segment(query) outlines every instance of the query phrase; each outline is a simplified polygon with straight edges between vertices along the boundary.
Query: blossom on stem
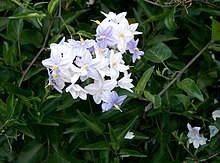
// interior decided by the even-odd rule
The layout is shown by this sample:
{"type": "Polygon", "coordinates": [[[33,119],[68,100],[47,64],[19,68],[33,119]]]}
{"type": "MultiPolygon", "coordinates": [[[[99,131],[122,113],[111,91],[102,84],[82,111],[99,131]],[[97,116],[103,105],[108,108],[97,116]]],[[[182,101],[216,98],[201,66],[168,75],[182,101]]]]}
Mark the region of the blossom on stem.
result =
{"type": "Polygon", "coordinates": [[[119,80],[117,84],[118,84],[119,87],[127,90],[131,92],[134,92],[130,89],[134,87],[134,85],[132,83],[133,79],[130,78],[131,74],[131,72],[129,75],[127,71],[124,72],[124,77],[123,77],[119,80]]]}
{"type": "Polygon", "coordinates": [[[66,92],[70,92],[71,96],[72,94],[73,99],[77,99],[79,96],[82,100],[86,100],[87,98],[87,92],[81,87],[77,84],[72,84],[66,88],[66,92]]]}
{"type": "Polygon", "coordinates": [[[215,118],[220,118],[220,110],[214,110],[216,111],[212,112],[212,116],[215,121],[217,119],[215,118]]]}
{"type": "Polygon", "coordinates": [[[187,136],[189,139],[189,143],[193,143],[194,148],[198,148],[200,146],[198,145],[202,145],[206,144],[206,142],[207,138],[201,137],[199,133],[200,127],[193,127],[193,129],[189,123],[188,122],[187,127],[189,131],[187,135],[187,136]]]}
{"type": "Polygon", "coordinates": [[[109,97],[111,92],[115,87],[117,83],[115,80],[104,80],[104,78],[100,77],[99,80],[94,80],[94,83],[87,85],[84,89],[91,95],[92,95],[94,100],[96,104],[100,104],[102,102],[100,101],[108,102],[110,97],[109,97]]]}
{"type": "Polygon", "coordinates": [[[133,132],[128,131],[124,138],[125,139],[133,139],[135,136],[133,132]]]}
{"type": "Polygon", "coordinates": [[[120,107],[125,99],[126,99],[127,96],[125,95],[121,96],[117,96],[119,95],[114,91],[112,91],[109,96],[109,100],[108,102],[104,102],[102,105],[102,112],[104,112],[108,111],[112,109],[121,111],[122,112],[120,108],[120,107]]]}
{"type": "Polygon", "coordinates": [[[122,54],[120,52],[114,53],[114,52],[112,49],[111,52],[109,59],[110,65],[110,75],[112,79],[117,79],[119,76],[119,72],[124,72],[129,69],[129,67],[124,65],[124,62],[122,58],[122,54]]]}
{"type": "Polygon", "coordinates": [[[136,42],[133,38],[127,45],[127,47],[129,51],[129,52],[133,54],[132,56],[132,60],[133,64],[136,60],[136,59],[140,59],[142,55],[143,57],[144,53],[144,52],[139,50],[139,48],[137,48],[137,46],[139,39],[136,40],[136,42]]]}

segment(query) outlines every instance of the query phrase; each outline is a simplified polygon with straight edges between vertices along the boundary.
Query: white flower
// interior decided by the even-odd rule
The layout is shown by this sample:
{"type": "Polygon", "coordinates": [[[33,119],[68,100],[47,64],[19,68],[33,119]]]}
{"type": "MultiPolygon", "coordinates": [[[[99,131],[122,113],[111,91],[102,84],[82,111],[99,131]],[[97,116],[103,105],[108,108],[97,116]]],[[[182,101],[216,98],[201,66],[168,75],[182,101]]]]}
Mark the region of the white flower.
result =
{"type": "Polygon", "coordinates": [[[134,85],[132,83],[133,79],[130,78],[131,74],[132,73],[128,74],[127,71],[125,71],[124,76],[125,77],[121,78],[118,82],[118,85],[119,87],[127,90],[131,92],[134,92],[130,89],[134,87],[134,85]]]}
{"type": "Polygon", "coordinates": [[[119,76],[119,72],[124,72],[129,69],[129,67],[124,65],[124,62],[122,58],[122,54],[120,52],[116,53],[115,54],[113,50],[112,50],[109,58],[110,66],[110,75],[112,79],[117,79],[119,76]]]}
{"type": "Polygon", "coordinates": [[[108,102],[109,101],[110,93],[112,92],[110,91],[114,89],[117,83],[115,80],[104,80],[105,79],[101,78],[101,76],[99,80],[94,80],[94,83],[90,84],[85,87],[85,89],[89,94],[93,95],[93,98],[96,104],[100,104],[103,99],[104,102],[108,102]]]}
{"type": "Polygon", "coordinates": [[[135,136],[133,132],[128,131],[124,138],[125,139],[133,139],[135,136]]]}
{"type": "Polygon", "coordinates": [[[77,99],[79,97],[84,100],[88,99],[87,98],[87,92],[81,87],[77,84],[72,84],[66,88],[66,92],[70,92],[73,98],[73,99],[77,99]]]}
{"type": "Polygon", "coordinates": [[[215,110],[212,114],[213,119],[216,120],[216,118],[220,118],[220,110],[215,110]]]}
{"type": "Polygon", "coordinates": [[[212,125],[209,126],[210,132],[210,139],[218,133],[219,129],[216,127],[212,125]]]}
{"type": "Polygon", "coordinates": [[[198,148],[200,146],[198,145],[202,145],[206,144],[206,142],[207,138],[201,137],[199,133],[200,127],[193,127],[193,129],[189,123],[187,125],[189,131],[187,135],[187,136],[189,139],[189,143],[193,143],[194,148],[198,148]]]}

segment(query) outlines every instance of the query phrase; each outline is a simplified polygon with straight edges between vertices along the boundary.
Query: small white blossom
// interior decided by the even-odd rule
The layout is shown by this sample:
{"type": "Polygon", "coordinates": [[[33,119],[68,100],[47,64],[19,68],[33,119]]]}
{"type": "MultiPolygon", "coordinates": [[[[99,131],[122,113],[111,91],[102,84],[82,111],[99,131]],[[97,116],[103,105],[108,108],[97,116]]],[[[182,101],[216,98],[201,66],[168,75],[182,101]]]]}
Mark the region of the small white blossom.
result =
{"type": "Polygon", "coordinates": [[[66,88],[66,92],[70,92],[73,98],[73,99],[77,99],[79,97],[84,100],[88,99],[87,98],[87,92],[81,87],[77,84],[72,84],[66,88]]]}
{"type": "Polygon", "coordinates": [[[198,145],[202,145],[206,144],[206,142],[207,138],[201,137],[199,133],[200,127],[193,127],[193,129],[189,123],[188,122],[187,127],[189,131],[187,135],[187,136],[189,139],[189,143],[193,143],[194,148],[198,148],[200,146],[198,145]]]}
{"type": "Polygon", "coordinates": [[[135,136],[133,132],[128,131],[124,138],[125,139],[133,139],[135,136]]]}
{"type": "Polygon", "coordinates": [[[216,118],[220,118],[220,110],[215,110],[212,114],[213,119],[216,120],[216,118]]]}

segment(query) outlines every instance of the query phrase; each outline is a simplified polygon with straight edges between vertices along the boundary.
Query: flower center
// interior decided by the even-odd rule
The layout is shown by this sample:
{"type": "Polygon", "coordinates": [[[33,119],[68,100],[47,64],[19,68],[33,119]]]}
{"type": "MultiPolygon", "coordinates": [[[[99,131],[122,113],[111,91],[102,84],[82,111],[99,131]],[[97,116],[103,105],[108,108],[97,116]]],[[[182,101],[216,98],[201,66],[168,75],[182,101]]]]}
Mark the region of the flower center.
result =
{"type": "Polygon", "coordinates": [[[100,39],[105,39],[105,37],[106,36],[102,35],[101,34],[100,39]]]}
{"type": "Polygon", "coordinates": [[[140,50],[136,47],[132,49],[135,51],[137,51],[140,50]]]}
{"type": "Polygon", "coordinates": [[[53,70],[57,70],[58,68],[57,64],[56,66],[55,64],[53,67],[53,70]]]}
{"type": "Polygon", "coordinates": [[[124,33],[120,33],[119,35],[120,37],[124,37],[124,33]]]}
{"type": "Polygon", "coordinates": [[[118,105],[114,103],[114,108],[119,109],[119,106],[118,105]]]}
{"type": "Polygon", "coordinates": [[[118,63],[114,62],[112,63],[112,67],[116,66],[117,64],[118,63]]]}
{"type": "Polygon", "coordinates": [[[99,50],[100,53],[104,52],[104,51],[101,47],[99,50]]]}
{"type": "Polygon", "coordinates": [[[83,66],[85,69],[89,68],[89,64],[88,66],[87,64],[83,66]]]}
{"type": "Polygon", "coordinates": [[[100,23],[100,21],[99,20],[95,20],[95,23],[99,25],[100,23]]]}
{"type": "Polygon", "coordinates": [[[83,43],[85,42],[83,38],[80,38],[80,42],[83,43]]]}
{"type": "Polygon", "coordinates": [[[101,88],[100,86],[99,91],[102,92],[103,90],[102,86],[101,88]]]}
{"type": "Polygon", "coordinates": [[[54,74],[53,77],[55,79],[59,76],[56,74],[54,74]]]}

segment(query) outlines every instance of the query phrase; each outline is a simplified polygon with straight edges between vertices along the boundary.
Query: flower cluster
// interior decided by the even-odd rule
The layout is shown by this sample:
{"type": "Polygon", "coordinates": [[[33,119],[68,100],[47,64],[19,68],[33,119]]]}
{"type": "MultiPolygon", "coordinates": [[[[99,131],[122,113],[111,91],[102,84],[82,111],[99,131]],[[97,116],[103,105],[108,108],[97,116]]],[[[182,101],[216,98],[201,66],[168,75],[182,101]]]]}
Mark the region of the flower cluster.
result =
{"type": "Polygon", "coordinates": [[[127,19],[125,18],[126,12],[121,13],[117,15],[111,11],[107,14],[102,12],[106,18],[101,22],[95,21],[98,25],[96,31],[96,40],[88,39],[84,40],[80,35],[80,40],[68,39],[66,42],[64,37],[59,44],[53,43],[50,46],[51,51],[50,58],[43,60],[42,64],[47,68],[49,77],[49,84],[53,86],[58,91],[62,93],[63,89],[71,93],[73,99],[79,98],[86,100],[88,94],[93,96],[94,102],[98,104],[102,103],[102,111],[104,112],[113,109],[120,110],[120,107],[127,96],[120,96],[114,91],[114,88],[119,87],[127,90],[131,92],[133,87],[131,76],[129,72],[129,65],[125,65],[125,61],[123,59],[123,54],[128,50],[132,55],[132,61],[133,63],[145,53],[139,50],[137,46],[139,40],[134,40],[134,35],[141,34],[141,32],[136,32],[139,23],[129,24],[127,19]],[[87,79],[93,82],[85,86],[87,79]],[[81,86],[84,85],[84,88],[81,86]]]}

